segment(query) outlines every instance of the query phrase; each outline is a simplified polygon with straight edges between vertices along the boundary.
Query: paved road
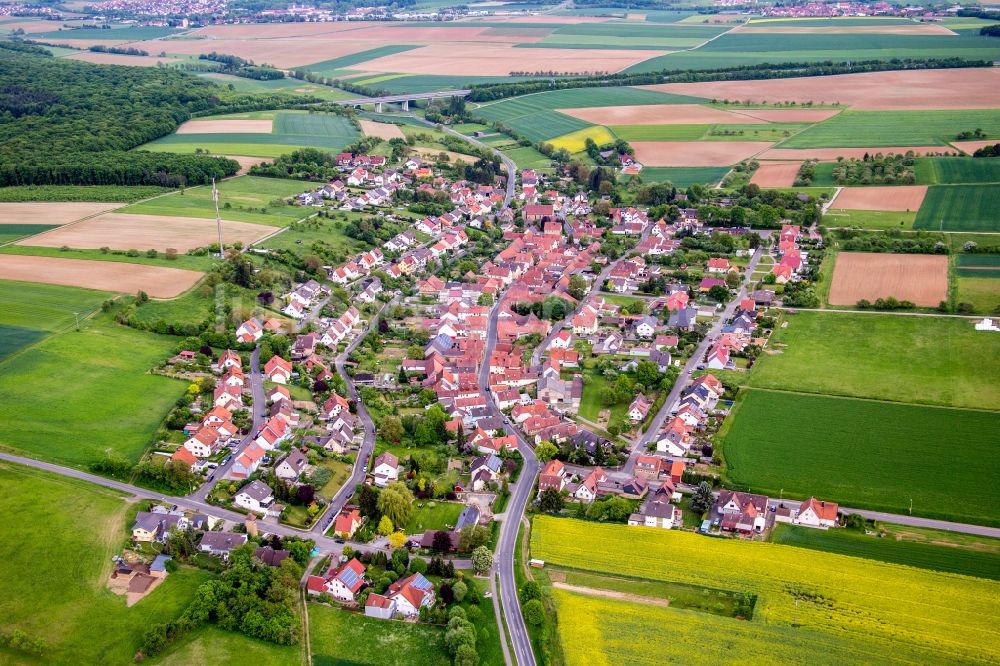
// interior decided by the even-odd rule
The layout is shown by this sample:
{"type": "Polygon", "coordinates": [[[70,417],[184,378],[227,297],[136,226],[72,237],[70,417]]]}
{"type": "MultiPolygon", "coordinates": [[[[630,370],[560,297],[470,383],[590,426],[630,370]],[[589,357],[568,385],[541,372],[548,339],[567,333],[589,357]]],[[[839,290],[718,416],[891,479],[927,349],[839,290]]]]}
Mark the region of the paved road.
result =
{"type": "Polygon", "coordinates": [[[251,413],[252,417],[252,425],[247,435],[242,438],[229,457],[229,461],[215,470],[210,476],[212,480],[207,481],[194,493],[190,497],[195,500],[205,502],[216,482],[226,478],[236,459],[243,451],[256,437],[266,420],[266,402],[263,383],[263,375],[260,368],[260,349],[258,345],[250,355],[250,370],[249,379],[252,397],[251,413]]]}
{"type": "Polygon", "coordinates": [[[746,268],[743,281],[735,297],[727,304],[720,318],[716,320],[707,334],[698,345],[694,353],[685,365],[669,394],[648,428],[636,441],[628,459],[621,472],[613,473],[628,478],[632,476],[637,458],[645,452],[648,444],[655,439],[673,407],[678,402],[681,393],[690,383],[692,374],[703,360],[711,345],[718,336],[725,322],[733,316],[740,300],[747,296],[752,275],[764,253],[764,248],[760,247],[755,252],[746,268]]]}
{"type": "Polygon", "coordinates": [[[353,106],[380,103],[395,103],[406,102],[425,99],[432,99],[456,97],[464,97],[470,94],[471,91],[467,89],[456,89],[450,90],[434,92],[391,95],[380,97],[366,97],[326,101],[321,104],[331,103],[342,105],[353,106]]]}
{"type": "Polygon", "coordinates": [[[517,535],[521,520],[541,465],[537,461],[532,447],[522,434],[498,408],[489,389],[489,360],[497,342],[497,324],[503,298],[502,295],[490,313],[484,358],[480,368],[479,381],[481,391],[489,400],[488,404],[491,415],[503,418],[505,431],[516,437],[519,451],[524,461],[520,476],[511,490],[511,498],[505,511],[495,555],[495,570],[498,577],[503,610],[514,651],[514,662],[520,666],[534,666],[536,662],[519,603],[514,568],[514,554],[517,547],[517,535]]]}

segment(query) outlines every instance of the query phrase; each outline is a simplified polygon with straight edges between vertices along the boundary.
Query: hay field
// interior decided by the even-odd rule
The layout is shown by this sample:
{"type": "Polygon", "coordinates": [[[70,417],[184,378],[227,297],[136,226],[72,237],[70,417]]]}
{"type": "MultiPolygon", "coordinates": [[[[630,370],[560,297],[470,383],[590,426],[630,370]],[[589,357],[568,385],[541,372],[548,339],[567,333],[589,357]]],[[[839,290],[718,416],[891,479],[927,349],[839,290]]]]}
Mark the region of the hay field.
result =
{"type": "Polygon", "coordinates": [[[268,119],[259,120],[243,119],[228,119],[226,120],[197,120],[185,122],[177,128],[176,134],[206,134],[229,133],[271,133],[273,128],[273,121],[268,119]]]}
{"type": "Polygon", "coordinates": [[[943,255],[903,255],[897,254],[841,252],[837,258],[829,298],[830,305],[853,305],[862,299],[873,301],[879,298],[895,297],[900,300],[907,300],[921,306],[936,306],[943,300],[947,300],[948,284],[948,258],[943,255]]]}
{"type": "Polygon", "coordinates": [[[927,191],[927,185],[908,186],[844,187],[832,202],[830,207],[852,210],[904,211],[917,211],[922,203],[927,191]]]}
{"type": "Polygon", "coordinates": [[[420,155],[421,158],[433,160],[442,153],[446,154],[449,158],[450,162],[454,163],[458,162],[471,164],[477,161],[477,157],[452,151],[442,150],[424,146],[416,146],[409,149],[420,155]]]}
{"type": "Polygon", "coordinates": [[[840,109],[747,109],[738,111],[740,115],[756,118],[769,122],[786,123],[812,123],[824,121],[838,114],[840,109]]]}
{"type": "Polygon", "coordinates": [[[939,110],[1000,108],[1000,70],[993,68],[894,71],[764,80],[662,84],[645,87],[652,90],[711,98],[749,100],[754,103],[785,101],[826,103],[838,102],[857,110],[939,110]]]}
{"type": "Polygon", "coordinates": [[[761,187],[784,188],[793,186],[796,176],[801,165],[799,162],[774,162],[770,163],[762,163],[752,176],[750,182],[761,187]]]}
{"type": "Polygon", "coordinates": [[[395,138],[404,139],[406,138],[402,132],[398,125],[367,120],[359,120],[362,131],[366,136],[376,137],[388,140],[395,138]]]}
{"type": "Polygon", "coordinates": [[[141,289],[154,298],[173,298],[191,288],[202,276],[200,272],[180,269],[114,262],[94,261],[48,257],[5,255],[0,263],[0,279],[68,286],[134,294],[141,289]]]}
{"type": "Polygon", "coordinates": [[[30,224],[63,225],[92,215],[96,215],[122,206],[122,203],[70,202],[26,202],[24,203],[0,203],[0,225],[9,224],[30,224]]]}
{"type": "Polygon", "coordinates": [[[635,158],[645,166],[729,166],[756,155],[774,145],[768,142],[734,141],[666,141],[662,142],[635,142],[631,144],[635,150],[635,158]]]}
{"type": "MultiPolygon", "coordinates": [[[[73,225],[62,227],[24,240],[17,244],[48,247],[67,247],[85,249],[98,249],[102,247],[117,249],[155,249],[163,251],[170,247],[182,252],[217,242],[217,228],[213,219],[173,216],[165,216],[124,213],[106,213],[73,225]]],[[[275,228],[263,225],[222,220],[223,241],[228,244],[240,241],[246,246],[274,232],[275,228]]]]}
{"type": "Polygon", "coordinates": [[[695,104],[659,104],[653,105],[556,109],[557,111],[597,125],[681,125],[730,124],[752,124],[763,123],[767,121],[738,113],[695,104]]]}

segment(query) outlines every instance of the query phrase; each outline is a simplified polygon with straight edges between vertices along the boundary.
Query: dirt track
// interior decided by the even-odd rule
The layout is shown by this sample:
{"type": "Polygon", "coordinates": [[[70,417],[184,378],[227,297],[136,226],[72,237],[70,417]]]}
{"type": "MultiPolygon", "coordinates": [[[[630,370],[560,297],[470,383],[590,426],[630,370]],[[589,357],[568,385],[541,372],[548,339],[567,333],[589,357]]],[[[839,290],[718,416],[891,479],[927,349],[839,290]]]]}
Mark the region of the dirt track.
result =
{"type": "Polygon", "coordinates": [[[854,305],[861,299],[873,301],[879,298],[895,297],[900,300],[908,300],[920,306],[935,306],[947,299],[948,283],[948,258],[943,255],[904,255],[898,254],[841,252],[837,257],[829,297],[830,305],[854,305]]]}
{"type": "Polygon", "coordinates": [[[0,279],[6,279],[77,287],[134,294],[141,289],[154,298],[173,298],[191,288],[202,276],[200,272],[180,269],[116,262],[13,255],[5,255],[0,262],[0,279]]]}
{"type": "Polygon", "coordinates": [[[665,607],[669,607],[669,600],[643,596],[609,590],[579,586],[558,582],[553,582],[552,585],[557,588],[589,596],[614,599],[633,602],[648,605],[665,607]]]}

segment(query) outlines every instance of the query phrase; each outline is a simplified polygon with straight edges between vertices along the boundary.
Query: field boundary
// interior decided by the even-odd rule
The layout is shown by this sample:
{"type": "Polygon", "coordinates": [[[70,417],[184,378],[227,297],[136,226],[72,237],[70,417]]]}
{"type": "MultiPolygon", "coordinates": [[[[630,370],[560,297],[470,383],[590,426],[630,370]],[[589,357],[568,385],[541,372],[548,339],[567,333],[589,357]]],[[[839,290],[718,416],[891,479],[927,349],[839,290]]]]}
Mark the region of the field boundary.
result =
{"type": "MultiPolygon", "coordinates": [[[[826,393],[752,386],[745,385],[740,388],[740,392],[749,391],[757,391],[795,395],[824,397],[845,400],[851,400],[894,405],[902,405],[923,408],[930,408],[956,411],[965,411],[992,414],[1000,413],[1000,410],[942,405],[930,403],[917,403],[875,398],[858,397],[835,393],[826,393]]],[[[736,407],[726,420],[728,422],[734,421],[733,417],[736,407]]]]}
{"type": "Polygon", "coordinates": [[[608,598],[646,605],[665,607],[670,607],[669,600],[602,589],[573,585],[561,582],[552,581],[551,585],[555,588],[588,596],[603,598],[608,598]]]}

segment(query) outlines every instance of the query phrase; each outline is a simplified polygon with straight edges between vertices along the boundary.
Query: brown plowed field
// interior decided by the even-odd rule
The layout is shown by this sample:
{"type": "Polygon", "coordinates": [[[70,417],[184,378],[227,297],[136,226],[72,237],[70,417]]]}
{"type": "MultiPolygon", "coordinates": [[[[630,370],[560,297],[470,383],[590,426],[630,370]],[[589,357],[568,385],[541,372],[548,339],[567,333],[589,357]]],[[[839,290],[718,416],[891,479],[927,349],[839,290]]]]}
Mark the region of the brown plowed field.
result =
{"type": "Polygon", "coordinates": [[[773,144],[766,142],[706,141],[692,141],[690,142],[632,142],[636,159],[645,166],[729,166],[755,155],[773,144]]]}
{"type": "Polygon", "coordinates": [[[364,135],[389,140],[395,138],[406,139],[398,125],[365,120],[358,120],[364,135]]]}
{"type": "Polygon", "coordinates": [[[480,44],[457,57],[455,44],[433,44],[402,53],[379,58],[360,64],[358,68],[376,72],[412,74],[455,75],[506,76],[512,71],[553,71],[574,73],[595,72],[617,72],[644,60],[667,53],[662,51],[596,50],[546,48],[542,49],[516,48],[509,44],[480,44]]]}
{"type": "Polygon", "coordinates": [[[839,109],[749,109],[736,112],[741,115],[760,119],[768,122],[807,123],[821,122],[839,113],[839,109]]]}
{"type": "Polygon", "coordinates": [[[555,109],[560,112],[599,125],[661,125],[684,124],[758,124],[766,121],[746,115],[696,104],[663,104],[661,105],[649,105],[555,109]]]}
{"type": "Polygon", "coordinates": [[[798,162],[766,162],[760,164],[759,168],[754,172],[750,182],[761,187],[784,188],[793,186],[798,170],[802,164],[798,162]]]}
{"type": "Polygon", "coordinates": [[[806,34],[884,34],[907,35],[952,35],[957,34],[940,24],[922,23],[908,24],[837,26],[810,26],[753,24],[736,28],[733,32],[741,33],[806,34]]]}
{"type": "Polygon", "coordinates": [[[231,155],[225,155],[223,156],[236,161],[241,165],[237,175],[243,175],[247,173],[251,166],[272,161],[268,158],[231,155]]]}
{"type": "Polygon", "coordinates": [[[936,306],[943,300],[947,300],[947,283],[948,258],[942,255],[926,255],[841,252],[837,257],[829,297],[830,305],[853,305],[862,299],[873,301],[879,298],[895,297],[900,300],[908,300],[920,306],[936,306]]]}
{"type": "Polygon", "coordinates": [[[985,146],[991,146],[1000,143],[1000,139],[992,139],[990,140],[958,141],[951,142],[952,145],[966,153],[971,154],[976,150],[985,146]]]}
{"type": "Polygon", "coordinates": [[[272,132],[273,120],[268,120],[228,119],[230,120],[200,120],[184,122],[176,131],[177,134],[204,134],[227,133],[261,133],[268,134],[272,132]]]}
{"type": "Polygon", "coordinates": [[[77,60],[99,64],[122,65],[128,66],[155,67],[160,63],[169,64],[179,62],[174,58],[164,58],[152,56],[139,56],[85,51],[68,56],[67,59],[77,60]]]}
{"type": "Polygon", "coordinates": [[[117,203],[67,202],[63,203],[51,202],[27,202],[23,203],[0,203],[0,224],[35,224],[62,225],[93,215],[124,206],[126,204],[117,203]]]}
{"type": "MultiPolygon", "coordinates": [[[[365,25],[353,22],[306,23],[278,23],[235,25],[217,25],[209,26],[193,31],[190,35],[196,37],[209,37],[221,39],[263,39],[286,38],[302,36],[312,37],[328,33],[341,33],[362,29],[365,25]]],[[[172,44],[174,40],[167,40],[166,44],[172,44]]]]}
{"type": "Polygon", "coordinates": [[[816,159],[822,161],[835,161],[838,157],[862,159],[865,153],[872,155],[879,153],[886,155],[890,153],[901,154],[912,151],[916,154],[931,154],[956,152],[945,146],[930,146],[914,147],[883,147],[861,148],[806,148],[802,149],[774,148],[763,153],[757,158],[762,160],[803,161],[807,159],[816,159]]]}
{"type": "MultiPolygon", "coordinates": [[[[174,248],[182,252],[199,247],[205,247],[217,240],[216,224],[214,219],[117,213],[107,213],[73,225],[52,230],[21,241],[21,245],[52,247],[66,246],[78,249],[95,249],[107,246],[114,249],[162,250],[174,248]]],[[[263,225],[223,220],[222,225],[224,243],[241,241],[246,245],[275,232],[277,228],[263,225]]]]}
{"type": "MultiPolygon", "coordinates": [[[[531,42],[541,40],[545,35],[523,36],[507,35],[491,31],[489,27],[470,25],[466,27],[423,27],[406,25],[400,26],[385,26],[381,24],[368,24],[373,27],[367,27],[345,36],[346,38],[371,40],[394,44],[444,44],[450,42],[481,42],[516,43],[531,42]]],[[[462,54],[458,59],[474,54],[462,54]]]]}
{"type": "Polygon", "coordinates": [[[915,185],[913,186],[882,186],[860,187],[844,187],[831,203],[831,208],[851,210],[893,211],[917,211],[922,203],[927,191],[927,185],[915,185]]]}
{"type": "Polygon", "coordinates": [[[314,39],[219,39],[146,41],[133,44],[136,48],[158,53],[164,51],[170,54],[196,55],[213,51],[249,59],[259,64],[268,64],[282,68],[299,66],[336,58],[375,48],[381,45],[358,40],[354,41],[314,39]]]}
{"type": "Polygon", "coordinates": [[[117,262],[11,255],[5,255],[0,264],[0,279],[16,280],[136,294],[140,289],[155,298],[173,298],[191,288],[202,276],[201,272],[179,269],[117,262]]]}
{"type": "Polygon", "coordinates": [[[894,71],[764,80],[661,84],[645,87],[653,90],[709,98],[749,100],[756,103],[781,101],[841,103],[858,110],[982,109],[1000,108],[1000,69],[996,68],[954,69],[894,71]]]}

